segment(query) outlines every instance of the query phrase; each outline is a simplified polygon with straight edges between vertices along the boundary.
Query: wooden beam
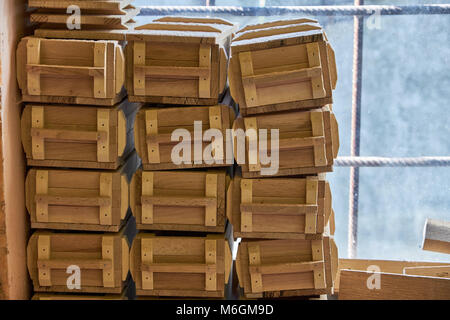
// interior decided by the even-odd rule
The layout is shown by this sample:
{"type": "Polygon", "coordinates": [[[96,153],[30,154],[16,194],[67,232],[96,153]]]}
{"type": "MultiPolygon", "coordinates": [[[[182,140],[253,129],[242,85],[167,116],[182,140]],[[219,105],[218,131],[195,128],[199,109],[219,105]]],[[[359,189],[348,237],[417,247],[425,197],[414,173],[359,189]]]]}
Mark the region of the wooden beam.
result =
{"type": "Polygon", "coordinates": [[[427,219],[424,229],[423,246],[421,247],[425,250],[443,253],[450,254],[450,221],[443,221],[431,219],[427,219]]]}
{"type": "Polygon", "coordinates": [[[450,279],[443,278],[403,275],[399,274],[383,273],[375,274],[371,272],[348,270],[341,270],[339,300],[446,300],[450,299],[450,279]],[[367,284],[371,277],[379,275],[379,288],[373,288],[371,290],[367,284]]]}

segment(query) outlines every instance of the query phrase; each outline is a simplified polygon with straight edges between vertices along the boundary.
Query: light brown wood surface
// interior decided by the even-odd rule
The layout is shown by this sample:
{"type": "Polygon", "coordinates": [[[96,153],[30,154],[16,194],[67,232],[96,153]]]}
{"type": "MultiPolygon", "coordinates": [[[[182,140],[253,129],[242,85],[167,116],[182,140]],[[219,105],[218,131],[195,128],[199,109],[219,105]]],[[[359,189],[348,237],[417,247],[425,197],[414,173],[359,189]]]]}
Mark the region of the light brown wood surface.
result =
{"type": "Polygon", "coordinates": [[[210,170],[208,171],[155,171],[147,172],[139,171],[133,176],[130,193],[132,211],[136,219],[137,228],[141,230],[164,230],[187,231],[216,232],[225,232],[226,221],[225,208],[225,194],[228,181],[225,170],[210,170]],[[212,178],[214,183],[208,185],[208,180],[212,178]]]}
{"type": "Polygon", "coordinates": [[[450,254],[450,221],[444,221],[431,219],[427,219],[424,230],[423,242],[422,246],[423,250],[433,251],[443,253],[450,254]]]}
{"type": "Polygon", "coordinates": [[[202,237],[183,237],[157,236],[150,233],[139,233],[133,242],[130,255],[130,265],[131,273],[135,282],[138,296],[167,296],[190,297],[225,297],[225,286],[228,282],[232,263],[231,250],[224,234],[210,235],[202,237]]]}

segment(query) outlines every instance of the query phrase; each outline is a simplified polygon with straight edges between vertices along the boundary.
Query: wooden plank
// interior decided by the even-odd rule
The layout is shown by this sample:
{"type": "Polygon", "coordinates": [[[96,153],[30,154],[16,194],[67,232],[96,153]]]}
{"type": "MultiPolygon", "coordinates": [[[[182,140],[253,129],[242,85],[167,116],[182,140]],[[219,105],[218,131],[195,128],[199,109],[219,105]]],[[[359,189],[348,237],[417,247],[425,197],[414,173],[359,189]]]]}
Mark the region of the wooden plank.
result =
{"type": "MultiPolygon", "coordinates": [[[[32,158],[38,160],[45,159],[45,150],[44,137],[32,135],[32,158]]],[[[37,128],[41,129],[44,128],[44,107],[40,106],[32,106],[32,112],[31,119],[32,128],[37,128]]]]}
{"type": "MultiPolygon", "coordinates": [[[[312,240],[311,242],[312,256],[313,261],[324,261],[323,242],[322,240],[312,240]]],[[[325,275],[323,268],[318,270],[314,270],[314,288],[317,289],[322,289],[326,288],[325,275]]]]}
{"type": "MultiPolygon", "coordinates": [[[[317,42],[313,42],[315,43],[310,43],[306,44],[307,51],[308,57],[309,67],[321,67],[320,55],[319,50],[319,46],[317,42]]],[[[320,75],[312,78],[311,81],[311,86],[313,94],[313,98],[320,98],[325,96],[326,94],[324,87],[322,75],[321,73],[320,75]]]]}
{"type": "MultiPolygon", "coordinates": [[[[149,264],[153,263],[153,239],[151,238],[142,238],[140,239],[141,243],[141,258],[142,264],[149,264]]],[[[153,282],[153,272],[149,271],[142,271],[142,289],[147,290],[153,290],[154,287],[153,282]]]]}
{"type": "Polygon", "coordinates": [[[403,269],[403,273],[409,275],[423,276],[434,277],[449,278],[450,280],[450,265],[446,265],[448,266],[432,266],[410,267],[406,267],[403,269]]]}
{"type": "MultiPolygon", "coordinates": [[[[51,257],[51,242],[50,235],[40,235],[38,238],[38,259],[42,261],[49,261],[51,257]]],[[[48,267],[38,269],[39,285],[48,287],[52,285],[51,280],[51,271],[49,267],[48,267]]]]}
{"type": "Polygon", "coordinates": [[[211,98],[211,79],[212,81],[211,74],[211,49],[212,51],[211,45],[205,44],[200,44],[199,51],[199,68],[206,68],[209,70],[208,74],[199,77],[199,98],[211,98]]]}
{"type": "MultiPolygon", "coordinates": [[[[48,193],[48,171],[44,170],[39,170],[37,171],[36,172],[36,195],[47,195],[48,193]]],[[[47,203],[43,202],[36,202],[36,218],[38,222],[48,222],[48,201],[47,203]]]]}
{"type": "MultiPolygon", "coordinates": [[[[250,242],[250,243],[247,244],[248,255],[249,261],[250,266],[260,266],[261,264],[261,260],[260,247],[258,244],[254,244],[250,242]]],[[[252,294],[253,293],[258,293],[263,292],[262,274],[259,272],[253,272],[255,273],[250,273],[252,294]]]]}
{"type": "Polygon", "coordinates": [[[146,66],[145,57],[146,59],[146,43],[143,41],[134,41],[133,44],[133,61],[134,67],[133,78],[134,76],[133,85],[133,94],[135,95],[142,96],[146,94],[145,89],[146,86],[145,81],[145,73],[144,69],[137,67],[146,66]]]}
{"type": "Polygon", "coordinates": [[[239,52],[239,59],[241,71],[241,75],[243,83],[243,89],[244,87],[246,106],[249,107],[255,106],[258,104],[258,100],[256,86],[254,79],[252,77],[254,74],[252,58],[252,52],[239,52]]]}
{"type": "Polygon", "coordinates": [[[379,289],[375,287],[368,286],[369,278],[374,276],[374,273],[361,271],[342,270],[340,280],[339,299],[344,300],[446,300],[450,299],[450,279],[442,278],[404,275],[399,274],[379,273],[379,281],[380,285],[379,289]]]}
{"type": "Polygon", "coordinates": [[[112,173],[100,173],[100,186],[99,188],[101,197],[105,197],[109,199],[108,203],[100,205],[99,212],[100,215],[99,220],[101,225],[113,225],[112,208],[112,199],[113,193],[112,195],[113,190],[112,181],[112,173]]]}
{"type": "Polygon", "coordinates": [[[450,254],[450,221],[446,221],[431,219],[427,219],[424,229],[423,243],[422,247],[424,251],[425,250],[443,253],[450,254]]]}
{"type": "MultiPolygon", "coordinates": [[[[27,64],[40,64],[41,39],[35,38],[29,38],[27,41],[27,64]]],[[[30,71],[27,74],[27,90],[28,94],[33,95],[41,95],[40,78],[40,73],[37,73],[30,71]]]]}
{"type": "MultiPolygon", "coordinates": [[[[250,204],[253,202],[252,189],[253,189],[252,184],[252,180],[246,179],[242,179],[241,182],[241,203],[244,204],[250,204]]],[[[253,221],[252,212],[250,211],[241,211],[241,231],[244,232],[252,232],[253,228],[252,229],[253,221]]]]}
{"type": "MultiPolygon", "coordinates": [[[[154,180],[154,173],[152,172],[142,172],[142,196],[153,196],[154,180]]],[[[142,211],[141,222],[144,224],[153,224],[154,220],[153,219],[153,204],[146,203],[142,203],[142,211]]]]}
{"type": "Polygon", "coordinates": [[[107,59],[106,50],[107,46],[105,42],[95,42],[94,47],[94,67],[103,68],[103,74],[96,74],[94,77],[94,98],[106,98],[107,88],[106,70],[107,68],[107,59]]]}
{"type": "MultiPolygon", "coordinates": [[[[217,199],[218,178],[217,174],[207,174],[206,177],[205,196],[209,198],[213,198],[217,199]]],[[[208,226],[216,226],[217,224],[217,201],[212,204],[205,207],[205,225],[208,226]]]]}
{"type": "MultiPolygon", "coordinates": [[[[313,205],[317,205],[318,201],[318,180],[310,178],[306,179],[306,204],[313,205]]],[[[306,213],[305,222],[305,234],[312,234],[316,233],[317,227],[317,213],[306,213]]]]}
{"type": "MultiPolygon", "coordinates": [[[[146,136],[153,136],[158,135],[158,110],[146,110],[145,113],[146,136]]],[[[147,142],[147,151],[149,163],[160,163],[160,157],[159,142],[147,142]]]]}
{"type": "Polygon", "coordinates": [[[102,162],[110,162],[110,109],[103,109],[97,108],[97,132],[101,135],[97,142],[97,161],[102,162]]]}
{"type": "Polygon", "coordinates": [[[254,117],[250,118],[244,118],[245,130],[247,132],[252,132],[255,134],[250,134],[246,137],[247,141],[248,166],[250,171],[255,171],[260,172],[261,168],[259,157],[258,138],[258,130],[257,119],[254,117]]]}
{"type": "MultiPolygon", "coordinates": [[[[217,241],[214,239],[209,239],[205,240],[205,261],[207,266],[215,266],[217,263],[217,241]]],[[[208,291],[216,291],[217,289],[217,270],[211,271],[208,270],[205,275],[206,282],[205,285],[205,290],[208,291]]]]}
{"type": "Polygon", "coordinates": [[[102,236],[102,259],[110,262],[110,268],[108,264],[108,266],[103,268],[103,286],[109,288],[115,288],[115,279],[114,256],[114,236],[102,236]]]}

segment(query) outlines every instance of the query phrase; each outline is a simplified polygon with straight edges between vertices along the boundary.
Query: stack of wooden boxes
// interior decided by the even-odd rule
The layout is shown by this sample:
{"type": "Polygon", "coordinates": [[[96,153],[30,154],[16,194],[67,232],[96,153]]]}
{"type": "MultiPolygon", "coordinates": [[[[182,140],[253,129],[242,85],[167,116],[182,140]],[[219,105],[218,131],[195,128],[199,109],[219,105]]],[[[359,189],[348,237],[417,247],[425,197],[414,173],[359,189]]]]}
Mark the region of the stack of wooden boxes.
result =
{"type": "Polygon", "coordinates": [[[35,230],[28,243],[28,267],[37,299],[68,298],[123,298],[130,279],[129,274],[129,184],[133,167],[138,159],[134,156],[133,125],[139,104],[128,102],[124,88],[125,65],[122,47],[118,41],[106,41],[68,40],[27,37],[21,40],[17,50],[17,76],[25,105],[21,120],[22,140],[29,168],[26,180],[26,204],[31,220],[31,228],[35,230]]]}
{"type": "Polygon", "coordinates": [[[237,274],[246,298],[288,297],[293,296],[314,296],[332,293],[338,262],[336,246],[333,239],[334,229],[334,215],[331,204],[331,194],[329,185],[325,178],[325,172],[332,171],[333,160],[337,155],[339,144],[337,123],[332,111],[332,91],[336,84],[336,70],[333,51],[322,28],[316,21],[308,19],[295,19],[248,26],[236,33],[231,45],[231,56],[229,64],[229,83],[232,97],[239,104],[241,116],[234,123],[234,129],[257,130],[257,135],[247,135],[246,154],[246,163],[241,165],[242,178],[236,177],[228,190],[227,214],[234,227],[234,238],[242,238],[236,260],[237,274]],[[251,156],[250,147],[253,142],[259,142],[259,152],[270,151],[271,155],[275,154],[271,144],[272,129],[279,129],[279,160],[272,159],[279,170],[270,176],[264,174],[264,169],[271,165],[262,162],[259,156],[251,156]],[[261,145],[262,135],[260,129],[267,129],[267,146],[261,145]]]}
{"type": "Polygon", "coordinates": [[[233,24],[221,19],[165,17],[138,28],[127,36],[126,60],[127,66],[126,87],[131,101],[149,103],[137,115],[134,129],[136,149],[142,161],[142,170],[134,175],[130,190],[131,206],[139,232],[133,243],[130,256],[130,269],[136,285],[136,293],[139,299],[158,297],[224,298],[232,264],[230,238],[230,232],[226,233],[225,195],[230,180],[225,167],[233,164],[232,152],[220,163],[207,163],[203,161],[194,161],[194,154],[211,154],[211,146],[225,141],[207,139],[198,130],[216,129],[225,136],[225,130],[231,128],[235,115],[226,93],[226,85],[229,44],[235,28],[233,24]],[[183,135],[183,141],[188,147],[182,151],[183,162],[179,163],[172,157],[178,143],[178,135],[173,141],[172,136],[176,129],[183,130],[189,140],[183,135]],[[200,123],[196,130],[196,120],[200,123]]]}

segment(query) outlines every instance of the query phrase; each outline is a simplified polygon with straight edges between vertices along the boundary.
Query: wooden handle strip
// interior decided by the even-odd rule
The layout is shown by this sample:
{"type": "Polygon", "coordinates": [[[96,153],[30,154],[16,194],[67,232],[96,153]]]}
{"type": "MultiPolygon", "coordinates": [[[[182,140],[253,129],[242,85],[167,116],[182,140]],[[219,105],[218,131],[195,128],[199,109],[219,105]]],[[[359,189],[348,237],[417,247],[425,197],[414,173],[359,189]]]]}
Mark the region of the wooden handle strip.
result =
{"type": "Polygon", "coordinates": [[[96,197],[79,197],[61,196],[42,194],[36,194],[35,199],[36,203],[41,203],[49,205],[56,205],[79,206],[83,206],[87,207],[94,206],[111,206],[113,200],[109,197],[104,197],[100,196],[96,197]]]}
{"type": "Polygon", "coordinates": [[[32,73],[39,74],[62,75],[86,76],[95,77],[105,77],[105,67],[89,67],[73,66],[51,65],[31,64],[27,64],[26,67],[27,72],[32,73]]]}
{"type": "Polygon", "coordinates": [[[148,196],[142,195],[141,200],[142,204],[149,205],[173,206],[217,206],[217,198],[209,197],[186,197],[154,196],[148,196]]]}

